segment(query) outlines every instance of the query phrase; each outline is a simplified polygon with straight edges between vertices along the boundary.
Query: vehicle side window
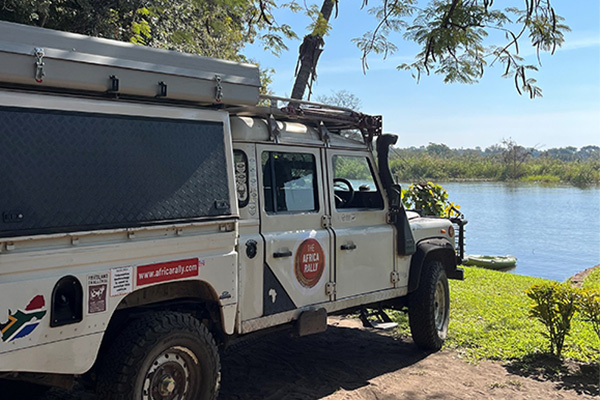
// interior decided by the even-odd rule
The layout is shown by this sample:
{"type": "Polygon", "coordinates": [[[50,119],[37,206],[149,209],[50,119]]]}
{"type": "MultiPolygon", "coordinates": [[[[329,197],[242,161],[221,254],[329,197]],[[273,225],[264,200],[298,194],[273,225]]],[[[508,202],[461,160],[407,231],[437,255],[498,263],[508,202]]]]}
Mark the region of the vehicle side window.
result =
{"type": "Polygon", "coordinates": [[[355,209],[383,209],[383,200],[373,175],[373,171],[367,157],[337,155],[333,156],[334,180],[334,194],[336,209],[352,208],[355,209]]]}
{"type": "Polygon", "coordinates": [[[234,150],[234,165],[235,175],[236,189],[239,208],[243,208],[248,204],[249,200],[248,173],[248,163],[246,154],[240,150],[234,150]]]}
{"type": "Polygon", "coordinates": [[[273,152],[263,152],[261,158],[262,163],[265,206],[265,212],[297,212],[318,211],[316,168],[315,158],[312,154],[273,152]]]}

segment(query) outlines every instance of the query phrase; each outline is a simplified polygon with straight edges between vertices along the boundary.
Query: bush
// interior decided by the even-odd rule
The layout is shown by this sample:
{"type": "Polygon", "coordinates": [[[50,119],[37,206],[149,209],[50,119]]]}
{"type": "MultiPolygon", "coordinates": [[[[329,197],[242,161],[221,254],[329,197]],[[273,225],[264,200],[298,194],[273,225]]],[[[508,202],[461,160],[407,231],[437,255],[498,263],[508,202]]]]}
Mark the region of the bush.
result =
{"type": "Polygon", "coordinates": [[[579,313],[590,322],[594,331],[600,340],[600,289],[594,288],[585,288],[580,291],[578,303],[579,313]]]}
{"type": "Polygon", "coordinates": [[[402,201],[404,206],[408,209],[413,208],[422,211],[425,215],[446,217],[460,216],[460,206],[448,201],[448,192],[441,186],[430,182],[422,184],[411,184],[407,190],[402,191],[402,201]]]}
{"type": "Polygon", "coordinates": [[[585,288],[589,287],[590,288],[596,287],[599,291],[600,289],[600,267],[593,269],[591,273],[587,276],[583,283],[583,287],[585,288]]]}
{"type": "Polygon", "coordinates": [[[529,311],[530,317],[538,319],[545,326],[546,330],[544,336],[548,338],[550,342],[550,352],[559,357],[561,356],[565,338],[569,333],[571,326],[571,321],[577,309],[578,303],[578,290],[567,283],[547,282],[546,283],[538,284],[532,286],[524,293],[534,301],[529,311]]]}

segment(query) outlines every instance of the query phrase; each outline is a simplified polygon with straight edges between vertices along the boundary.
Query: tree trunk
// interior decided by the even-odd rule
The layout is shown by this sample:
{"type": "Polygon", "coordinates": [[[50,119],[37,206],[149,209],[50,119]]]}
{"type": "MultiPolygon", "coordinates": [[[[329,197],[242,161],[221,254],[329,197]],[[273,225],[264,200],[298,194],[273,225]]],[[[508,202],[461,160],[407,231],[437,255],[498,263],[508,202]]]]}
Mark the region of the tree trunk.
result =
{"type": "MultiPolygon", "coordinates": [[[[299,49],[299,54],[297,71],[294,84],[292,91],[291,98],[301,100],[304,96],[307,87],[311,86],[316,77],[316,66],[324,43],[322,35],[314,31],[305,36],[302,44],[299,49]]],[[[324,0],[320,12],[324,20],[328,22],[331,16],[335,4],[338,0],[324,0]]]]}

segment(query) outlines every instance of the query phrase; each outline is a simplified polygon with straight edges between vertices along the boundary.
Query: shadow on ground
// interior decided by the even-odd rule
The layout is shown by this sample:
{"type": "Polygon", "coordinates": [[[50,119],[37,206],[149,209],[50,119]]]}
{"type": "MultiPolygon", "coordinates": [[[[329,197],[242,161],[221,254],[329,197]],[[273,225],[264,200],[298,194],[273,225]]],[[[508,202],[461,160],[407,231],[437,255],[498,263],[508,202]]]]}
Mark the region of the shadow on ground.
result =
{"type": "Polygon", "coordinates": [[[584,363],[574,362],[567,360],[562,360],[554,356],[546,354],[532,354],[520,360],[514,361],[504,366],[509,373],[541,381],[550,381],[556,384],[557,389],[567,389],[576,391],[579,395],[584,394],[592,396],[596,395],[600,395],[600,369],[597,363],[584,363]]]}
{"type": "Polygon", "coordinates": [[[259,399],[271,400],[278,399],[317,399],[333,393],[340,389],[351,390],[367,385],[370,379],[414,364],[426,357],[428,353],[418,350],[412,342],[398,339],[367,330],[330,326],[325,333],[301,338],[290,339],[289,334],[282,332],[269,335],[233,351],[226,351],[222,358],[222,379],[220,400],[259,399]]]}
{"type": "MultiPolygon", "coordinates": [[[[299,338],[291,338],[288,330],[269,334],[250,341],[240,343],[228,349],[221,355],[222,373],[221,388],[219,400],[248,400],[319,399],[342,389],[352,390],[367,385],[370,379],[411,365],[425,358],[429,354],[419,350],[411,341],[398,339],[376,331],[330,326],[325,333],[299,338]]],[[[100,400],[96,395],[83,389],[79,380],[73,390],[52,389],[44,396],[31,396],[21,393],[20,400],[100,400]]]]}

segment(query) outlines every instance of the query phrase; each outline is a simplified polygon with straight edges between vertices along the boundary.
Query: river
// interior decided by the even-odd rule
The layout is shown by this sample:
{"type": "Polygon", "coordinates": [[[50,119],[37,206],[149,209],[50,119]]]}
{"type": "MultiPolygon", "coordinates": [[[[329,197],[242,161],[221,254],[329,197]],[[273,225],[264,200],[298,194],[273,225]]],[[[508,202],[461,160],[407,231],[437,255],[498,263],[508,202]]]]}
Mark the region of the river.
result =
{"type": "Polygon", "coordinates": [[[520,274],[562,281],[587,268],[600,264],[600,187],[581,189],[570,186],[547,186],[531,184],[497,183],[462,183],[450,182],[441,184],[449,193],[449,200],[461,206],[461,210],[469,221],[466,227],[466,254],[499,255],[511,254],[517,257],[517,267],[510,272],[520,274]]]}

